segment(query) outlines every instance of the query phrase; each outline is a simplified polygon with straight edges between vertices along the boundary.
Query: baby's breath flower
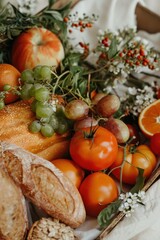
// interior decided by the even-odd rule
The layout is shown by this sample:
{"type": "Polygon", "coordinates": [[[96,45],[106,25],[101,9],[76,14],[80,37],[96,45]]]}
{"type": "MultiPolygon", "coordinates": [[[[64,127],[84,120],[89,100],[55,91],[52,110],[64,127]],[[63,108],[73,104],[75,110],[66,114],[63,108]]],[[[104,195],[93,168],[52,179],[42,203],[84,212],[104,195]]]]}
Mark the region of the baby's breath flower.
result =
{"type": "Polygon", "coordinates": [[[125,193],[121,193],[119,196],[119,199],[123,201],[122,202],[119,208],[119,211],[123,212],[126,216],[126,217],[130,217],[132,212],[136,211],[135,210],[135,208],[137,208],[139,204],[143,204],[144,205],[145,196],[145,192],[143,191],[139,191],[138,193],[134,193],[128,192],[124,194],[125,193]]]}
{"type": "Polygon", "coordinates": [[[154,87],[145,85],[143,89],[133,87],[129,87],[128,90],[128,100],[127,107],[130,112],[131,113],[135,116],[138,116],[141,111],[155,100],[156,100],[155,96],[155,92],[154,87]],[[129,99],[132,95],[132,102],[129,101],[129,99]]]}

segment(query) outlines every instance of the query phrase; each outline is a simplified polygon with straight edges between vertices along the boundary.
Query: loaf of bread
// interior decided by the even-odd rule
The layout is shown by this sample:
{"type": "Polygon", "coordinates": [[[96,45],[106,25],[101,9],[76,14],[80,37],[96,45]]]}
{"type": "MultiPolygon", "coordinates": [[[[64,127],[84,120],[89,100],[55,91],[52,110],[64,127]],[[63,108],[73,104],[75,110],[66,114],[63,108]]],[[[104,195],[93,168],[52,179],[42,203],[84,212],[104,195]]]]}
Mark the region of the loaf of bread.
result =
{"type": "Polygon", "coordinates": [[[50,162],[17,146],[6,142],[0,142],[0,162],[4,167],[8,173],[16,183],[18,185],[21,187],[23,193],[30,201],[49,215],[53,217],[58,219],[71,227],[76,228],[85,221],[86,214],[82,199],[77,189],[63,173],[58,169],[50,162]]]}
{"type": "Polygon", "coordinates": [[[1,121],[0,128],[0,141],[7,141],[11,143],[15,144],[31,152],[41,156],[48,160],[52,160],[57,158],[61,158],[65,157],[68,153],[69,149],[69,139],[68,134],[59,135],[55,134],[51,137],[47,138],[42,136],[41,133],[33,133],[29,132],[28,127],[31,122],[35,119],[35,114],[31,111],[30,104],[23,101],[19,101],[14,103],[7,105],[4,109],[0,111],[0,117],[1,121]]]}
{"type": "Polygon", "coordinates": [[[20,188],[18,187],[1,166],[0,169],[0,239],[9,240],[21,240],[25,239],[28,228],[27,212],[25,202],[24,196],[23,196],[20,188]]]}
{"type": "Polygon", "coordinates": [[[51,218],[41,218],[41,219],[35,222],[34,223],[31,228],[28,235],[27,240],[45,240],[43,239],[52,240],[78,240],[78,238],[75,234],[73,229],[63,223],[59,222],[59,220],[51,218]]]}

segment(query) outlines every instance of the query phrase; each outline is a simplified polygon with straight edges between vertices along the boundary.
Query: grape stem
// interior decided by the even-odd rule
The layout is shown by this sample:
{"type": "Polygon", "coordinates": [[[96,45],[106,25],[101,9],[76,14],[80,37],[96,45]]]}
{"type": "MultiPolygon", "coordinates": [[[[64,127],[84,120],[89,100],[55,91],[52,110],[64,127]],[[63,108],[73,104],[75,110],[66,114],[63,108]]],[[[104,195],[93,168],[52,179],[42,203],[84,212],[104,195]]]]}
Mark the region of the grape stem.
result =
{"type": "Polygon", "coordinates": [[[59,76],[55,73],[56,72],[51,71],[52,73],[57,79],[53,88],[53,94],[55,94],[56,89],[58,86],[60,79],[65,75],[71,72],[67,71],[63,73],[59,76]]]}

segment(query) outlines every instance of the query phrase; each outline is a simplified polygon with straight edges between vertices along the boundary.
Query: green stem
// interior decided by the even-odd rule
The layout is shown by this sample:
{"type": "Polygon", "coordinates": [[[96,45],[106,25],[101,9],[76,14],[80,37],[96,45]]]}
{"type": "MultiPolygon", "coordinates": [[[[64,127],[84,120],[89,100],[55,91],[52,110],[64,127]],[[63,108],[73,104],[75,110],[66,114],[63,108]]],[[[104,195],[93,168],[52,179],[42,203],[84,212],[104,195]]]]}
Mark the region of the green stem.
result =
{"type": "Polygon", "coordinates": [[[59,76],[54,72],[52,70],[52,73],[57,79],[55,84],[53,88],[53,94],[55,94],[55,92],[60,80],[63,76],[71,72],[69,71],[67,71],[63,73],[59,76]]]}
{"type": "Polygon", "coordinates": [[[126,144],[123,149],[124,155],[123,154],[123,159],[120,169],[120,193],[123,192],[123,171],[124,163],[126,162],[127,150],[126,152],[127,145],[128,144],[126,144]]]}
{"type": "Polygon", "coordinates": [[[153,77],[159,79],[160,79],[160,76],[153,74],[145,72],[141,72],[141,74],[142,74],[153,77]]]}

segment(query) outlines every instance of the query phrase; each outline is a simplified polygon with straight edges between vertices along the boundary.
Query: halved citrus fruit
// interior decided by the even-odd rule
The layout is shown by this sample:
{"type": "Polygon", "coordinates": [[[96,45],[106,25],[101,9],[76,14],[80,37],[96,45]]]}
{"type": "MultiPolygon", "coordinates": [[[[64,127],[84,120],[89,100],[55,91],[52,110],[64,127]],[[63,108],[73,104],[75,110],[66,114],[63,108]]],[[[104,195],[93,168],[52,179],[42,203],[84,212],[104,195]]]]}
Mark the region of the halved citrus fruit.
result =
{"type": "Polygon", "coordinates": [[[150,138],[152,136],[156,133],[160,132],[160,99],[159,99],[157,100],[156,100],[145,108],[142,111],[139,116],[138,121],[139,126],[141,130],[144,134],[145,136],[150,138]]]}

